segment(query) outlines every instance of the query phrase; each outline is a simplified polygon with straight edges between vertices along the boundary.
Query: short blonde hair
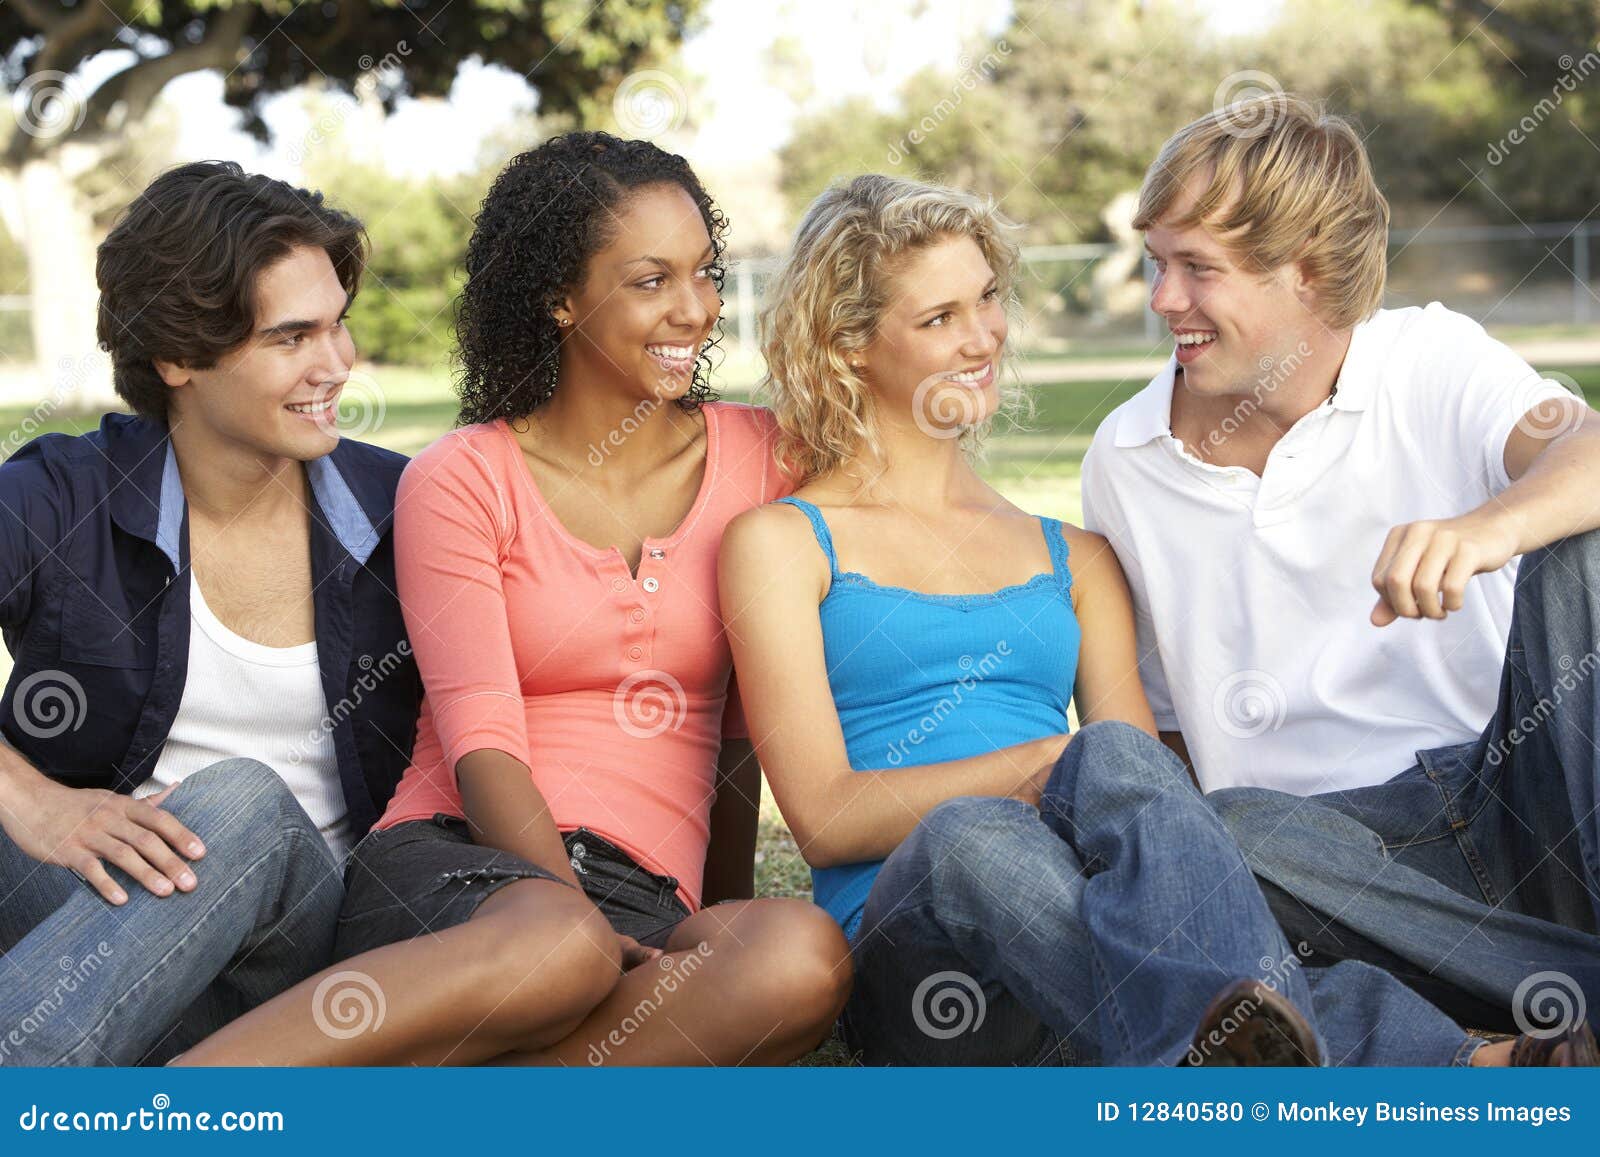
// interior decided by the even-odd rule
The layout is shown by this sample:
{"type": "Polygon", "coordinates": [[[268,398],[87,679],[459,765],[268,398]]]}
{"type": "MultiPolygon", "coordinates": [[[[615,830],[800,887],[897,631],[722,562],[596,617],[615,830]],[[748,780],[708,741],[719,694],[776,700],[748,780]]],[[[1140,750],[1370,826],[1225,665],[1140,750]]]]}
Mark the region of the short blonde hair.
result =
{"type": "Polygon", "coordinates": [[[1158,223],[1180,229],[1204,222],[1241,266],[1264,274],[1298,259],[1317,293],[1318,317],[1332,329],[1347,329],[1370,316],[1381,304],[1386,276],[1389,206],[1376,184],[1361,138],[1347,121],[1298,96],[1275,92],[1224,107],[1186,126],[1166,142],[1144,178],[1132,226],[1143,233],[1158,223]],[[1204,181],[1191,208],[1180,218],[1164,219],[1192,180],[1204,181]]]}
{"type": "MultiPolygon", "coordinates": [[[[791,249],[768,291],[760,323],[766,371],[760,386],[780,425],[778,457],[805,482],[866,454],[881,465],[884,454],[875,427],[872,391],[848,363],[847,354],[870,345],[890,301],[889,285],[903,256],[949,237],[968,237],[978,244],[995,275],[1000,298],[1010,306],[1018,268],[1018,251],[1007,235],[1016,227],[1000,215],[993,201],[954,189],[871,173],[832,185],[807,208],[791,249]]],[[[987,423],[962,432],[963,446],[975,450],[987,423]]],[[[1015,393],[1002,391],[1003,409],[1015,406],[1015,393]]]]}

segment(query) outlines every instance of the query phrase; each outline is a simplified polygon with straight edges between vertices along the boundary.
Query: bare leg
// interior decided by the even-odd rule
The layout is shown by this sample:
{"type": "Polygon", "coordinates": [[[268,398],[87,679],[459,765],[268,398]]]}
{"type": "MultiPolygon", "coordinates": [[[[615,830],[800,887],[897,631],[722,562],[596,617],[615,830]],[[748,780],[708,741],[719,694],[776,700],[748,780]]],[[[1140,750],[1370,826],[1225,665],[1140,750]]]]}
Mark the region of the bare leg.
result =
{"type": "Polygon", "coordinates": [[[538,1048],[565,1037],[614,989],[620,977],[620,942],[600,912],[579,892],[550,881],[526,878],[499,888],[464,924],[360,954],[312,976],[206,1038],[172,1063],[183,1065],[400,1065],[474,1064],[514,1048],[538,1048]]]}
{"type": "Polygon", "coordinates": [[[1514,1039],[1487,1043],[1476,1050],[1468,1061],[1471,1067],[1502,1067],[1509,1066],[1512,1046],[1514,1039]]]}
{"type": "Polygon", "coordinates": [[[849,995],[852,977],[849,948],[837,925],[819,908],[799,900],[763,899],[714,906],[694,915],[676,929],[662,957],[632,970],[572,1034],[545,1050],[512,1052],[494,1061],[498,1064],[598,1065],[781,1065],[802,1056],[823,1041],[849,995]]]}

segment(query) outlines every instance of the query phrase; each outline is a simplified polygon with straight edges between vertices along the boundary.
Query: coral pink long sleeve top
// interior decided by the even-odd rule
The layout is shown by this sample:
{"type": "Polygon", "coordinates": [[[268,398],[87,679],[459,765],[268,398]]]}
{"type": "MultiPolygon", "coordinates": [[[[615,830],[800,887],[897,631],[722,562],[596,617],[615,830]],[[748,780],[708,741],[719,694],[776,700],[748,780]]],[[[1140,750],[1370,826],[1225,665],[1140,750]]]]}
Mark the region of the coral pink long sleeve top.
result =
{"type": "Polygon", "coordinates": [[[616,548],[597,548],[570,534],[543,500],[511,432],[501,421],[455,430],[420,453],[403,472],[396,503],[397,582],[405,619],[425,688],[413,758],[378,828],[439,814],[464,815],[454,770],[457,760],[477,749],[499,749],[526,763],[560,830],[586,827],[622,848],[644,867],[679,880],[678,894],[692,911],[699,907],[721,738],[746,734],[730,689],[731,657],[719,614],[715,564],[724,528],[736,514],[788,492],[772,456],[777,427],[768,410],[714,401],[704,405],[708,454],[699,494],[679,526],[665,538],[645,538],[637,576],[616,548]]]}

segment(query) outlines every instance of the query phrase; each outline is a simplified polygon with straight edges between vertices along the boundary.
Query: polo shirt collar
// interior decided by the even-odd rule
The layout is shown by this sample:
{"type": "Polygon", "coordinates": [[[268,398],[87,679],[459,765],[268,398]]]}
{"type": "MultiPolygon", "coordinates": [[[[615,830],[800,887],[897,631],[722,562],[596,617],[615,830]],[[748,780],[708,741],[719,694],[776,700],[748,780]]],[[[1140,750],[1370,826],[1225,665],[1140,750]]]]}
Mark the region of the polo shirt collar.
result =
{"type": "Polygon", "coordinates": [[[1334,409],[1352,412],[1364,411],[1369,408],[1382,372],[1382,344],[1376,322],[1378,313],[1354,326],[1350,343],[1336,382],[1336,390],[1331,400],[1334,409]]]}
{"type": "Polygon", "coordinates": [[[1171,433],[1170,420],[1177,364],[1175,353],[1150,383],[1123,406],[1116,430],[1115,444],[1122,448],[1139,446],[1171,433]]]}

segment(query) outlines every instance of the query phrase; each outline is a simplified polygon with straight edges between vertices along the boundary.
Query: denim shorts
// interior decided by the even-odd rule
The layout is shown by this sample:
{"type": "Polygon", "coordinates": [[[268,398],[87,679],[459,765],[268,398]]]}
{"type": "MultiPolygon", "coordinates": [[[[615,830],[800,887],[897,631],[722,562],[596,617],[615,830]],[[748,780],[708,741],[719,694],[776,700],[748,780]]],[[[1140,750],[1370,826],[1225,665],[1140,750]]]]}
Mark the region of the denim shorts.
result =
{"type": "MultiPolygon", "coordinates": [[[[513,854],[473,843],[465,819],[441,813],[431,819],[410,821],[370,832],[351,852],[345,868],[346,893],[338,925],[335,958],[341,960],[368,950],[465,923],[485,898],[517,879],[544,879],[571,886],[549,871],[513,854]]],[[[652,947],[663,947],[671,933],[691,913],[676,894],[678,880],[648,871],[615,845],[585,827],[562,833],[569,860],[584,890],[617,932],[652,947]]]]}

